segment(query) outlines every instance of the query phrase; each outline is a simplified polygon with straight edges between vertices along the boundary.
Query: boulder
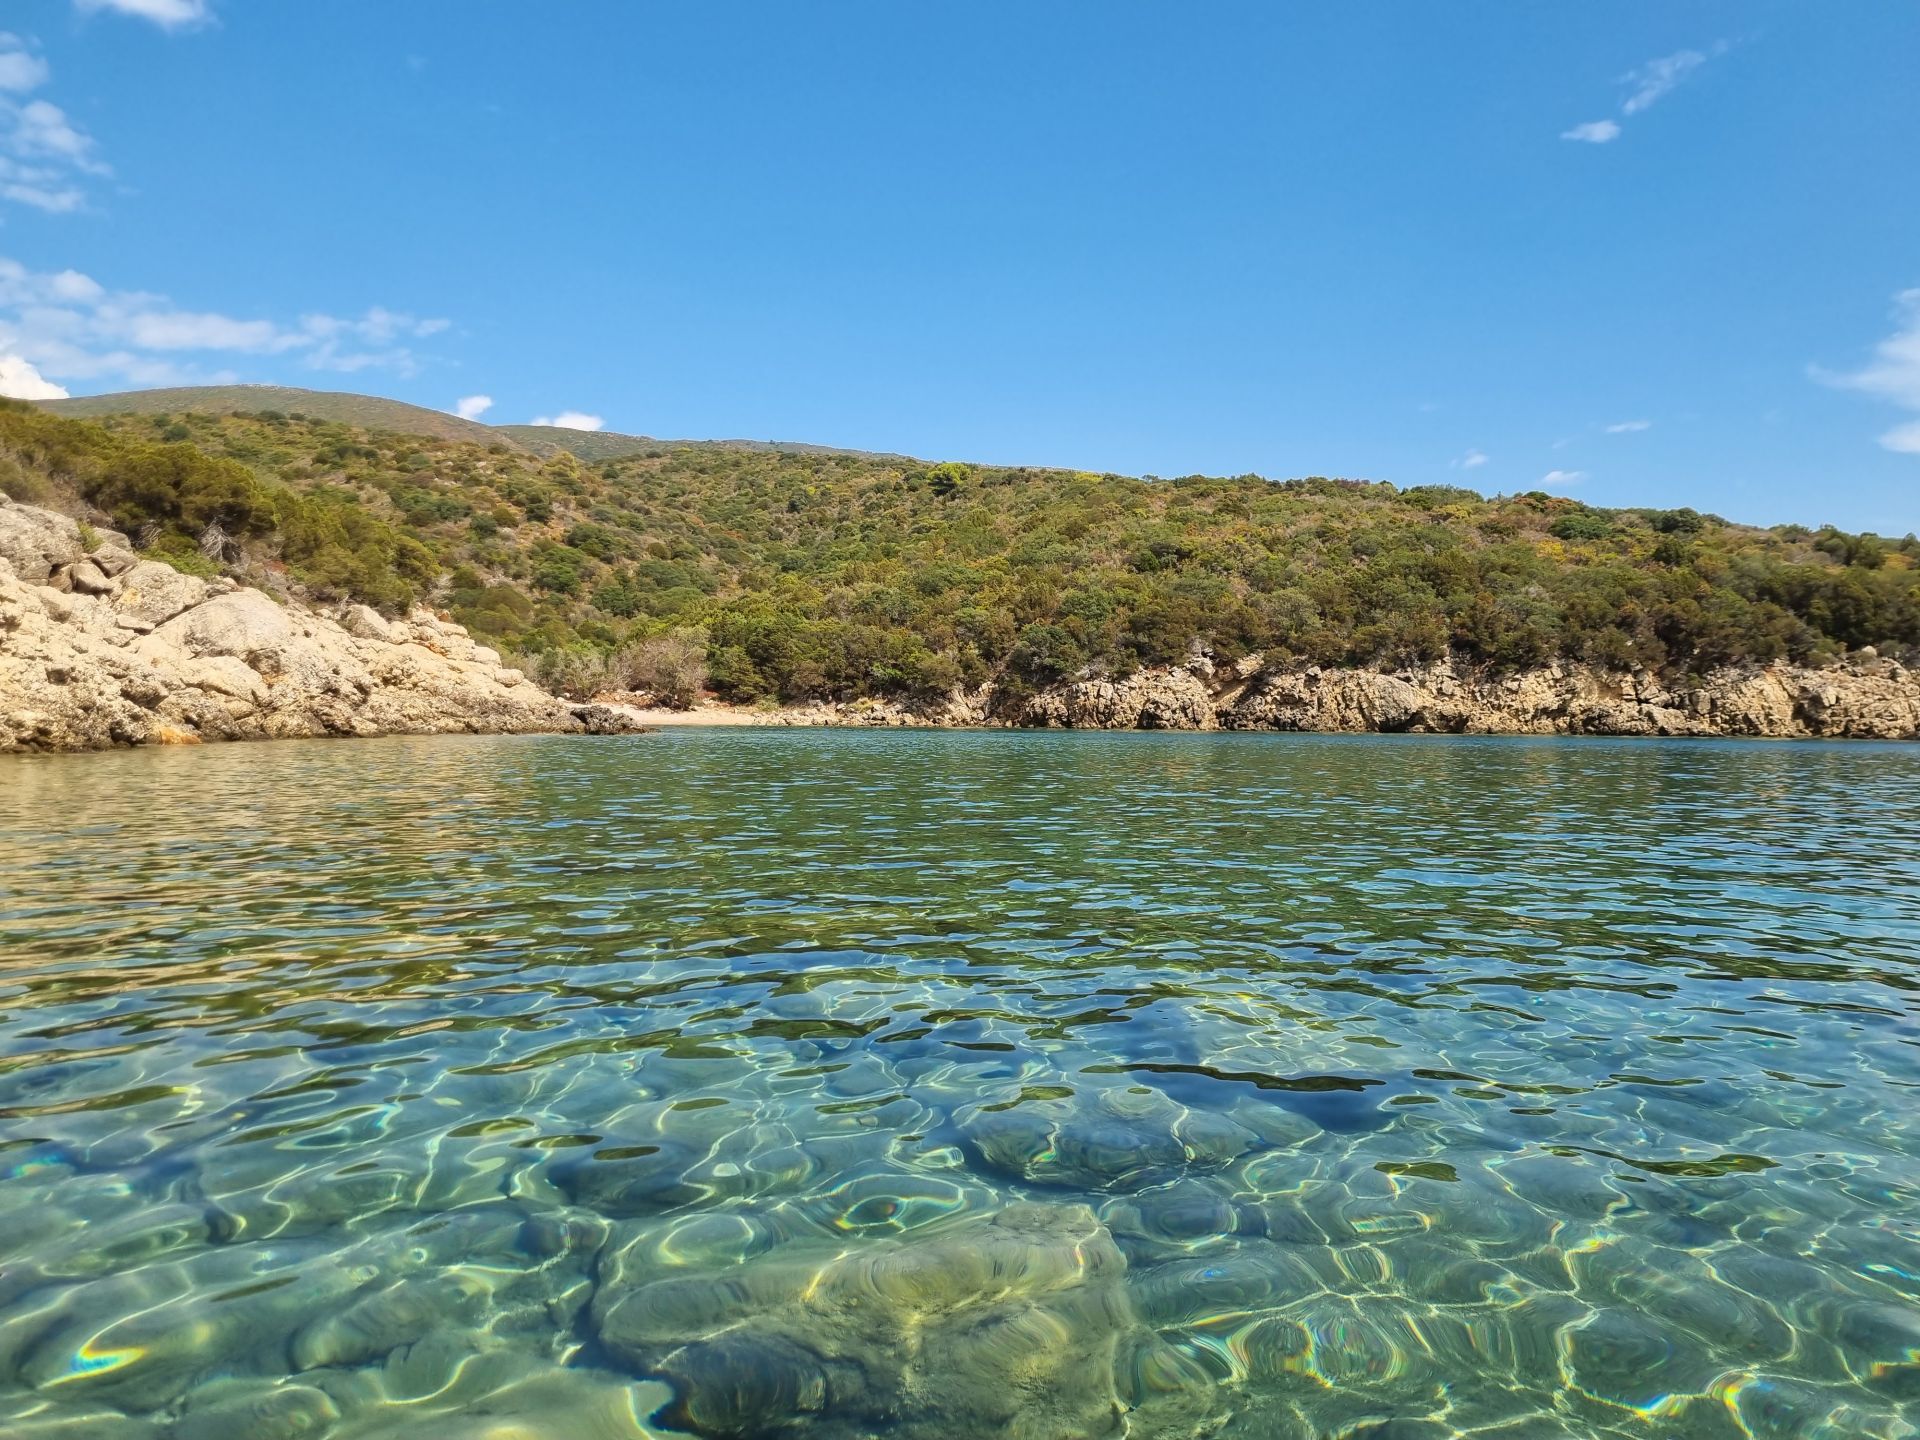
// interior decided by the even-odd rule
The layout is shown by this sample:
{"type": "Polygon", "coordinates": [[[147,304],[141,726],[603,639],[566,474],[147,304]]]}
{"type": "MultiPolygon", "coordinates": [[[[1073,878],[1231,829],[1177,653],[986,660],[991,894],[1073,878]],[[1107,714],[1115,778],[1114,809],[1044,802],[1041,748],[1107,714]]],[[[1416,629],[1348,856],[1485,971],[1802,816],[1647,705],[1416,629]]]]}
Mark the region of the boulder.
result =
{"type": "Polygon", "coordinates": [[[241,658],[258,671],[272,665],[293,639],[295,631],[286,611],[258,590],[243,590],[211,598],[158,627],[149,638],[198,656],[221,655],[241,658]]]}
{"type": "Polygon", "coordinates": [[[638,727],[626,711],[595,707],[584,716],[515,673],[452,656],[481,653],[460,628],[426,617],[437,648],[413,643],[414,625],[389,626],[370,610],[352,606],[339,622],[221,578],[210,583],[134,555],[116,536],[87,556],[75,521],[54,512],[6,502],[0,513],[0,751],[323,735],[470,732],[630,733],[638,727]]]}
{"type": "Polygon", "coordinates": [[[145,624],[150,629],[166,622],[205,599],[210,592],[206,582],[154,561],[141,561],[120,574],[121,588],[113,607],[123,619],[145,624]]]}
{"type": "Polygon", "coordinates": [[[1137,1320],[1126,1291],[1126,1259],[1086,1206],[1017,1203],[995,1213],[830,1250],[797,1243],[713,1273],[659,1277],[622,1251],[606,1262],[590,1313],[602,1348],[637,1375],[667,1381],[675,1398],[662,1417],[670,1426],[719,1440],[782,1434],[803,1417],[810,1433],[845,1440],[883,1430],[907,1440],[960,1435],[1097,1436],[1139,1429],[1169,1436],[1200,1434],[1218,1393],[1137,1320]],[[1139,1386],[1140,1358],[1165,1384],[1139,1386]]]}
{"type": "Polygon", "coordinates": [[[83,558],[86,553],[76,524],[65,516],[35,507],[6,501],[0,504],[0,558],[9,562],[17,578],[29,585],[48,585],[52,580],[55,572],[83,558]]]}
{"type": "Polygon", "coordinates": [[[395,643],[394,627],[376,611],[366,605],[355,604],[344,607],[339,617],[339,624],[346,633],[357,638],[381,641],[387,643],[395,643]]]}
{"type": "Polygon", "coordinates": [[[71,590],[90,595],[101,595],[110,594],[118,588],[118,582],[105,571],[94,557],[90,555],[67,566],[67,579],[71,590]]]}

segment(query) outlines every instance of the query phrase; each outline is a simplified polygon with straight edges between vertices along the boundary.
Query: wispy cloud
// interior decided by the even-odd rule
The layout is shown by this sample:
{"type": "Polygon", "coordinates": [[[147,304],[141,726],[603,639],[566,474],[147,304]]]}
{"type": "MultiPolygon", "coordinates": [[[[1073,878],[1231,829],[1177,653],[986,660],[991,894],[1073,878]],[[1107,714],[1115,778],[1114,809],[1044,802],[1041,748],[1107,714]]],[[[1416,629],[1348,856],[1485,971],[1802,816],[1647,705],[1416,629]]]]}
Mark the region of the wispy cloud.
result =
{"type": "MultiPolygon", "coordinates": [[[[1622,83],[1632,84],[1635,88],[1621,106],[1623,114],[1630,116],[1640,113],[1654,104],[1674,89],[1693,71],[1706,62],[1708,56],[1698,51],[1685,50],[1651,61],[1625,76],[1622,83]]],[[[1725,49],[1724,42],[1716,50],[1716,54],[1725,49]]]]}
{"type": "MultiPolygon", "coordinates": [[[[1670,93],[1710,59],[1724,54],[1731,46],[1723,40],[1717,42],[1705,52],[1688,49],[1649,61],[1620,77],[1617,83],[1631,88],[1618,107],[1622,118],[1640,115],[1670,93]]],[[[1563,140],[1596,144],[1611,143],[1624,132],[1619,120],[1603,118],[1575,125],[1560,133],[1563,140]]]]}
{"type": "Polygon", "coordinates": [[[492,397],[483,394],[463,397],[457,401],[454,412],[463,419],[476,420],[494,405],[492,397]]]}
{"type": "Polygon", "coordinates": [[[1608,424],[1603,427],[1605,434],[1620,434],[1637,433],[1645,431],[1652,427],[1653,421],[1642,419],[1635,419],[1608,424]]]}
{"type": "Polygon", "coordinates": [[[1588,478],[1587,472],[1576,470],[1554,469],[1543,475],[1538,483],[1542,488],[1565,488],[1580,484],[1588,478]]]}
{"type": "Polygon", "coordinates": [[[551,417],[538,417],[530,421],[532,425],[587,431],[597,431],[602,429],[605,422],[601,416],[573,410],[568,410],[551,417]]]}
{"type": "Polygon", "coordinates": [[[1561,133],[1561,139],[1597,144],[1605,144],[1617,139],[1622,132],[1619,124],[1610,118],[1576,125],[1561,133]]]}
{"type": "MultiPolygon", "coordinates": [[[[1876,345],[1871,359],[1857,371],[1831,372],[1816,366],[1809,369],[1814,378],[1823,383],[1868,394],[1906,410],[1920,412],[1920,287],[1901,291],[1895,298],[1895,330],[1876,345]]],[[[1901,423],[1878,437],[1881,447],[1897,453],[1920,454],[1920,420],[1901,423]]]]}
{"type": "Polygon", "coordinates": [[[352,318],[309,312],[291,323],[176,307],[165,295],[141,291],[114,291],[76,270],[38,272],[0,256],[0,352],[62,382],[120,381],[149,386],[210,380],[231,373],[225,368],[209,373],[209,361],[229,364],[237,356],[281,359],[307,369],[349,373],[372,368],[413,375],[419,366],[410,342],[443,332],[448,322],[375,306],[352,318]]]}
{"type": "Polygon", "coordinates": [[[110,168],[100,160],[94,141],[59,106],[43,98],[26,98],[49,81],[52,72],[28,40],[9,32],[0,32],[0,198],[52,213],[68,213],[85,207],[85,181],[112,174],[110,168]]]}
{"type": "Polygon", "coordinates": [[[148,20],[164,28],[180,28],[203,23],[211,18],[211,7],[207,0],[75,0],[77,8],[84,13],[106,11],[148,20]]]}
{"type": "Polygon", "coordinates": [[[1476,448],[1471,448],[1463,455],[1449,462],[1449,468],[1463,470],[1475,469],[1487,463],[1490,457],[1482,451],[1476,448]]]}

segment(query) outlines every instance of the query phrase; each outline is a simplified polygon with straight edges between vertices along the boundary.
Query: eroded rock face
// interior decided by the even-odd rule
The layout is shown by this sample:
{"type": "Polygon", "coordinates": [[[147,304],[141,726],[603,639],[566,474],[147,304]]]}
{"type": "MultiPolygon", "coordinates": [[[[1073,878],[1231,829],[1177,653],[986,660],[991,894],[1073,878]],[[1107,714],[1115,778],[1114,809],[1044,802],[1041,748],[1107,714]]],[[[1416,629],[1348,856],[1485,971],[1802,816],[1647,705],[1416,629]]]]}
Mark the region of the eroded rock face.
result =
{"type": "Polygon", "coordinates": [[[1155,1433],[1196,1433],[1214,1400],[1213,1389],[1136,1318],[1124,1284],[1127,1263],[1105,1228],[1085,1205],[1019,1204],[989,1216],[844,1251],[790,1246],[713,1274],[658,1276],[639,1245],[604,1257],[592,1317],[601,1346],[635,1374],[667,1380],[676,1396],[665,1417],[674,1427],[722,1440],[778,1435],[806,1416],[808,1434],[848,1438],[885,1429],[912,1440],[994,1434],[1048,1440],[1120,1435],[1148,1420],[1155,1433]]]}
{"type": "MultiPolygon", "coordinates": [[[[1781,665],[1726,668],[1696,680],[1672,680],[1560,663],[1504,675],[1449,661],[1388,674],[1363,670],[1259,667],[1258,661],[1224,673],[1208,663],[1139,672],[1123,679],[1086,679],[1048,688],[1005,717],[1011,723],[1082,728],[1252,729],[1297,731],[1797,737],[1920,739],[1920,676],[1893,662],[1863,653],[1852,664],[1824,671],[1781,665]]],[[[937,715],[927,715],[925,723],[950,723],[937,715]]]]}
{"type": "Polygon", "coordinates": [[[1017,699],[997,694],[992,683],[930,701],[862,700],[773,710],[754,723],[808,726],[1031,726],[1049,728],[1293,731],[1899,739],[1920,738],[1920,674],[1863,650],[1845,665],[1819,670],[1784,665],[1729,667],[1703,677],[1672,679],[1559,663],[1503,674],[1454,660],[1390,673],[1366,670],[1268,666],[1256,655],[1227,666],[1195,653],[1177,667],[1143,670],[1121,678],[1087,676],[1017,699]]]}
{"type": "Polygon", "coordinates": [[[1165,670],[1144,671],[1123,680],[1087,679],[1042,692],[1028,704],[1024,718],[1027,724],[1081,728],[1206,730],[1219,727],[1209,684],[1195,669],[1184,666],[1165,670]]]}
{"type": "Polygon", "coordinates": [[[89,554],[71,518],[0,498],[0,751],[89,749],[116,745],[399,733],[630,732],[641,728],[622,709],[570,706],[499,665],[497,653],[476,646],[463,629],[418,609],[405,621],[389,623],[364,607],[349,607],[340,620],[289,605],[225,579],[208,582],[134,555],[125,537],[107,531],[89,554]]]}

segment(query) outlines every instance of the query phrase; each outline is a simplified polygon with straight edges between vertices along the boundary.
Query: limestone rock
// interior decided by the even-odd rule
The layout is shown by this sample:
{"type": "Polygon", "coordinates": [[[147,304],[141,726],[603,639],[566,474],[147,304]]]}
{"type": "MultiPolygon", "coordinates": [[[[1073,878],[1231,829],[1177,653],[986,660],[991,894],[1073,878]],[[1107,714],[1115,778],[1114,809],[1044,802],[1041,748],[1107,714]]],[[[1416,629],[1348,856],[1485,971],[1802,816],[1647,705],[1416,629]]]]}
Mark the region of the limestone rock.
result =
{"type": "Polygon", "coordinates": [[[8,560],[19,580],[32,585],[49,585],[55,572],[83,558],[85,553],[77,526],[63,515],[34,507],[6,501],[0,504],[0,559],[8,560]]]}
{"type": "Polygon", "coordinates": [[[1025,723],[1076,728],[1137,729],[1213,729],[1217,724],[1211,694],[1204,680],[1191,669],[1180,667],[1169,670],[1145,670],[1121,680],[1085,679],[1043,692],[1028,707],[1025,723]]]}
{"type": "Polygon", "coordinates": [[[391,626],[371,611],[350,610],[341,623],[223,579],[209,583],[134,554],[117,536],[86,555],[76,522],[53,511],[0,502],[0,751],[84,749],[126,744],[388,733],[627,733],[640,728],[628,711],[595,706],[585,713],[498,665],[458,626],[418,611],[413,622],[391,626]]]}
{"type": "Polygon", "coordinates": [[[150,629],[166,622],[205,599],[210,592],[206,582],[154,561],[140,561],[121,574],[121,589],[114,607],[122,618],[144,622],[150,629]]]}
{"type": "Polygon", "coordinates": [[[118,583],[103,569],[91,554],[67,566],[67,579],[72,590],[89,595],[103,595],[111,593],[118,589],[118,583]]]}
{"type": "Polygon", "coordinates": [[[350,635],[359,638],[395,643],[394,627],[369,606],[355,603],[344,608],[338,617],[341,627],[350,635]]]}

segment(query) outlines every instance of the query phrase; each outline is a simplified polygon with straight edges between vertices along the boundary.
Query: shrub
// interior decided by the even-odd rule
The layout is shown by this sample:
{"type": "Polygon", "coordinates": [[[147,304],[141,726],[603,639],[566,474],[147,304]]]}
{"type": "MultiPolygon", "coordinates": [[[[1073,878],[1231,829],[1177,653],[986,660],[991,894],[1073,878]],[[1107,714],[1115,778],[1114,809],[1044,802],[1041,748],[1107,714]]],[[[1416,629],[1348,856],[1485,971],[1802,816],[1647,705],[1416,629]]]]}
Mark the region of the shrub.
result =
{"type": "Polygon", "coordinates": [[[1571,541],[1589,541],[1605,539],[1613,534],[1613,526],[1606,517],[1588,510],[1577,510],[1557,517],[1549,527],[1549,534],[1559,539],[1571,541]]]}
{"type": "Polygon", "coordinates": [[[675,632],[638,641],[624,648],[613,659],[613,673],[626,689],[649,692],[658,703],[674,709],[690,709],[706,686],[708,678],[706,638],[696,632],[675,632]]]}

